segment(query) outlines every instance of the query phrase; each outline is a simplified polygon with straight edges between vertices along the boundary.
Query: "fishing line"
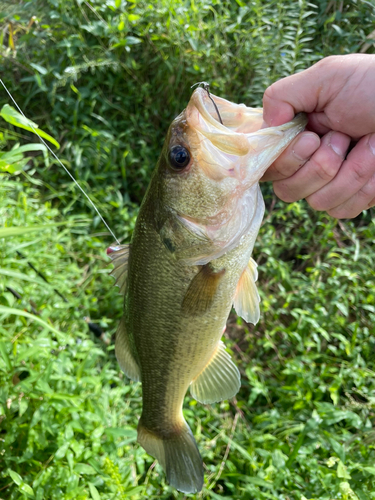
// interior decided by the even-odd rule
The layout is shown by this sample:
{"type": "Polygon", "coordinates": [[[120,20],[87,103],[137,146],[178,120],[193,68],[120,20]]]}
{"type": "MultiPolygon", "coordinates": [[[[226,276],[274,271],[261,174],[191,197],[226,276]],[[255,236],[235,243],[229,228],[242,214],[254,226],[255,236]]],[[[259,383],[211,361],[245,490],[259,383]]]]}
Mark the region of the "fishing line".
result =
{"type": "Polygon", "coordinates": [[[120,245],[120,243],[99,211],[89,196],[84,190],[74,177],[64,165],[53,151],[40,135],[31,122],[27,118],[21,109],[4,83],[0,77],[0,82],[9,96],[12,101],[20,113],[25,119],[29,121],[29,124],[33,131],[48,150],[74,182],[90,203],[98,215],[105,226],[118,244],[120,245]]]}
{"type": "Polygon", "coordinates": [[[203,82],[198,82],[191,86],[191,88],[196,87],[194,86],[202,85],[203,89],[207,92],[209,98],[213,104],[219,119],[220,122],[223,126],[223,122],[217,106],[212,97],[209,91],[209,83],[202,81],[203,82]]]}

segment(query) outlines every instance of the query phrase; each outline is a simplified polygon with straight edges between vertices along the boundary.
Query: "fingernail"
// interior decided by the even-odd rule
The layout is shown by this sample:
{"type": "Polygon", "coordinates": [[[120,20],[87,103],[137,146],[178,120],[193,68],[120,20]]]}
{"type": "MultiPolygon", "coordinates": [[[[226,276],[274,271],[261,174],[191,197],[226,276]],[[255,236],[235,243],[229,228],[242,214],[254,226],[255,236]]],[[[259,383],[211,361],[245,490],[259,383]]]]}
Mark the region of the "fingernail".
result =
{"type": "Polygon", "coordinates": [[[341,133],[335,132],[334,131],[331,135],[330,140],[330,144],[329,144],[336,154],[340,156],[341,158],[345,158],[346,152],[348,148],[349,145],[347,136],[341,133]]]}
{"type": "Polygon", "coordinates": [[[311,157],[311,156],[318,148],[320,144],[320,139],[316,134],[312,133],[304,133],[301,137],[296,143],[293,150],[294,155],[301,161],[306,160],[311,157]]]}
{"type": "Polygon", "coordinates": [[[374,155],[375,155],[375,134],[371,134],[369,138],[369,139],[368,143],[371,150],[374,155]]]}

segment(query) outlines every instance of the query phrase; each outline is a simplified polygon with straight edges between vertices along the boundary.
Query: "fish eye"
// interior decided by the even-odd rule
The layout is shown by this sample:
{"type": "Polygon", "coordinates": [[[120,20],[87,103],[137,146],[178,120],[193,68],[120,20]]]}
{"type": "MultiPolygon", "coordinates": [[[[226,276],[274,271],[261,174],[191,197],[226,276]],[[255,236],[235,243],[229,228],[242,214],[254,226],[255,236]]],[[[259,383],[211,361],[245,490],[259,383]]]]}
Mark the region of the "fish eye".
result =
{"type": "Polygon", "coordinates": [[[178,145],[172,147],[169,152],[169,162],[171,166],[174,170],[182,170],[187,166],[190,161],[190,155],[188,150],[182,146],[178,145]]]}

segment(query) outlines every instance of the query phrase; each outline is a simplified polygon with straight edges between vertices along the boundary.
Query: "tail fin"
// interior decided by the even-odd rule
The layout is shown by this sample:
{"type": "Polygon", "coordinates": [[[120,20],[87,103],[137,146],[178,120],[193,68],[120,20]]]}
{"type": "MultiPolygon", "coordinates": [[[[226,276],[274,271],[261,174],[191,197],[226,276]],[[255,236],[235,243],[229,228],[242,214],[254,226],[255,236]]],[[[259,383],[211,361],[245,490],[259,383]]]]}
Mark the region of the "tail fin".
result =
{"type": "Polygon", "coordinates": [[[204,475],[202,459],[198,450],[196,442],[192,433],[185,421],[183,428],[179,433],[167,438],[162,438],[145,428],[140,420],[138,426],[138,441],[147,453],[157,458],[165,471],[169,484],[178,490],[185,493],[195,493],[201,491],[203,484],[203,477],[204,475]]]}

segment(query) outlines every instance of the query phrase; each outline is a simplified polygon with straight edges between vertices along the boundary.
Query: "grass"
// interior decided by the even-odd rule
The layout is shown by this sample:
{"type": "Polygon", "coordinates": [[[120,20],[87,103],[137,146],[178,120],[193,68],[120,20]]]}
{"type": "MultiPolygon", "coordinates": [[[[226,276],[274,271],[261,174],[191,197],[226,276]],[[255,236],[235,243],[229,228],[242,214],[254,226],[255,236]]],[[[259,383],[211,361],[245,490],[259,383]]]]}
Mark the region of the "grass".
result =
{"type": "MultiPolygon", "coordinates": [[[[2,34],[2,60],[5,81],[28,116],[61,143],[59,157],[89,192],[121,240],[129,240],[139,206],[169,122],[186,104],[192,82],[210,80],[214,93],[258,106],[266,85],[278,78],[305,67],[325,55],[358,51],[368,43],[367,51],[372,53],[373,8],[365,2],[219,2],[213,1],[145,2],[97,1],[72,3],[65,0],[37,0],[20,4],[1,4],[2,34]]],[[[372,209],[351,221],[339,222],[309,209],[303,201],[287,205],[274,199],[269,185],[263,186],[268,211],[253,253],[260,270],[258,285],[261,296],[261,321],[255,328],[230,315],[225,340],[242,374],[242,387],[235,400],[205,407],[186,396],[185,415],[197,439],[206,467],[204,491],[196,498],[304,500],[375,499],[374,434],[375,383],[374,334],[375,307],[373,246],[375,235],[372,209]]],[[[77,191],[53,161],[31,149],[21,153],[16,149],[31,142],[26,130],[2,125],[0,158],[13,168],[0,164],[0,431],[0,499],[56,499],[185,498],[167,485],[161,468],[136,443],[136,428],[141,406],[141,387],[122,376],[113,354],[113,336],[123,305],[108,273],[105,249],[112,241],[77,191]],[[87,330],[86,315],[101,326],[110,342],[109,346],[87,330]],[[48,284],[29,266],[28,261],[46,276],[48,284]]]]}
{"type": "MultiPolygon", "coordinates": [[[[233,314],[230,318],[226,340],[242,373],[242,388],[235,401],[209,406],[200,405],[187,396],[185,414],[197,438],[207,470],[205,488],[199,498],[289,498],[294,499],[373,498],[375,476],[373,419],[375,374],[373,325],[375,312],[375,297],[371,291],[374,275],[371,253],[375,229],[369,213],[350,223],[340,223],[311,211],[302,202],[286,207],[278,201],[269,213],[258,240],[255,255],[260,263],[259,287],[262,298],[262,319],[256,327],[242,324],[233,314]],[[285,252],[288,241],[289,257],[285,252]]],[[[40,196],[40,191],[19,181],[2,180],[0,191],[0,219],[8,226],[44,225],[44,230],[3,238],[0,271],[1,294],[0,401],[1,436],[0,469],[0,498],[122,498],[184,498],[166,485],[162,471],[136,443],[136,428],[141,402],[140,386],[124,379],[113,356],[113,344],[106,346],[88,332],[83,316],[90,315],[111,337],[121,310],[121,301],[107,273],[102,241],[90,232],[86,224],[70,220],[66,227],[50,224],[61,221],[60,213],[40,196]],[[51,283],[46,285],[17,253],[18,249],[51,283]],[[69,302],[64,302],[54,291],[58,289],[69,302]],[[16,299],[8,289],[14,289],[22,298],[16,299]],[[116,310],[116,316],[108,317],[108,310],[116,310]]]]}

